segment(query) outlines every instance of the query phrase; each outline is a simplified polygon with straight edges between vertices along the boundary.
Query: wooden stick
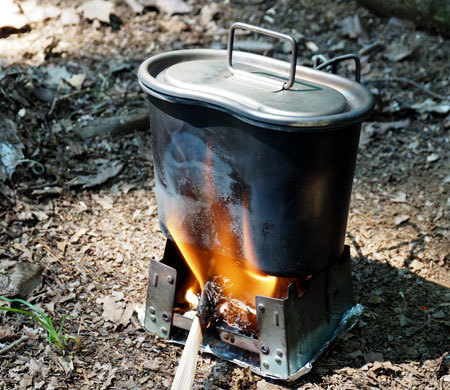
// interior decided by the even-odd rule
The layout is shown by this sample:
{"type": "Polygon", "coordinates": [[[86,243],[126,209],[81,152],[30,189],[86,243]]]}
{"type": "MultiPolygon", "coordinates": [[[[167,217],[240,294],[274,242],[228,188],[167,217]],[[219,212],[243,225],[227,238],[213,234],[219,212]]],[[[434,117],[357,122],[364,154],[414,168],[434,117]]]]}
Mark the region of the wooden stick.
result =
{"type": "Polygon", "coordinates": [[[24,341],[28,340],[28,336],[22,336],[21,338],[13,342],[7,346],[0,350],[0,354],[2,354],[10,350],[20,343],[24,341]]]}
{"type": "Polygon", "coordinates": [[[185,345],[171,388],[171,390],[185,390],[192,389],[196,368],[199,348],[203,338],[199,316],[195,315],[185,345]]]}

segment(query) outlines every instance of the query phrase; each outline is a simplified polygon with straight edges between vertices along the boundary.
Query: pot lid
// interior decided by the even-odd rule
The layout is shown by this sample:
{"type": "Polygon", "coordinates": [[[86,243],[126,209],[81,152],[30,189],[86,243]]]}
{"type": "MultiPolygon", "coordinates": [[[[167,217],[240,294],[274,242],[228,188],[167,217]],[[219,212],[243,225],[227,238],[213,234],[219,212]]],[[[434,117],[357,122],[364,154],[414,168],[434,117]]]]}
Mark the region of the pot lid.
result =
{"type": "Polygon", "coordinates": [[[142,88],[151,95],[168,100],[177,101],[181,100],[189,104],[211,104],[249,121],[256,121],[264,124],[294,127],[333,127],[361,120],[372,110],[374,103],[371,94],[360,84],[340,76],[301,66],[296,66],[297,52],[297,44],[292,37],[240,23],[232,25],[229,38],[228,50],[197,49],[173,51],[157,55],[146,60],[139,69],[139,80],[142,88]],[[251,53],[233,51],[233,38],[235,28],[245,28],[268,35],[289,40],[293,46],[291,63],[251,53]]]}
{"type": "Polygon", "coordinates": [[[182,89],[188,89],[194,92],[219,96],[235,103],[246,106],[248,111],[252,110],[264,113],[282,116],[322,116],[340,113],[346,110],[347,104],[345,97],[338,91],[327,86],[299,78],[295,79],[294,85],[288,89],[281,88],[288,80],[285,74],[281,74],[260,66],[246,63],[236,63],[236,69],[246,73],[230,74],[224,60],[193,60],[178,63],[169,67],[156,76],[159,81],[168,85],[182,89]]]}

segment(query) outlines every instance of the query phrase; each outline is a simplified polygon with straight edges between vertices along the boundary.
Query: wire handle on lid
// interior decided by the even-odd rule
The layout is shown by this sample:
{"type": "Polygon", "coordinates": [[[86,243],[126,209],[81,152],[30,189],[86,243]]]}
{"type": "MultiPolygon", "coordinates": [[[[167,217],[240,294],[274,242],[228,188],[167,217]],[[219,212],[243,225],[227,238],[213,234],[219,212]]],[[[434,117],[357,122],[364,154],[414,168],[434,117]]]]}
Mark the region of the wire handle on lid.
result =
{"type": "Polygon", "coordinates": [[[234,34],[236,29],[249,30],[261,34],[277,38],[286,40],[291,43],[292,51],[290,65],[290,71],[289,78],[288,82],[283,84],[282,89],[286,90],[290,88],[294,85],[295,81],[297,58],[297,43],[294,37],[289,35],[277,32],[263,28],[244,23],[238,22],[232,25],[230,29],[228,40],[227,55],[227,67],[228,71],[232,74],[247,74],[249,73],[244,71],[236,69],[232,65],[232,58],[234,38],[234,34]]]}
{"type": "Polygon", "coordinates": [[[322,55],[317,55],[313,57],[314,69],[318,70],[322,70],[331,66],[331,71],[333,74],[337,74],[337,67],[339,63],[345,61],[350,60],[354,60],[355,64],[355,81],[360,83],[361,75],[361,64],[359,56],[355,54],[348,54],[336,57],[328,60],[322,55]]]}

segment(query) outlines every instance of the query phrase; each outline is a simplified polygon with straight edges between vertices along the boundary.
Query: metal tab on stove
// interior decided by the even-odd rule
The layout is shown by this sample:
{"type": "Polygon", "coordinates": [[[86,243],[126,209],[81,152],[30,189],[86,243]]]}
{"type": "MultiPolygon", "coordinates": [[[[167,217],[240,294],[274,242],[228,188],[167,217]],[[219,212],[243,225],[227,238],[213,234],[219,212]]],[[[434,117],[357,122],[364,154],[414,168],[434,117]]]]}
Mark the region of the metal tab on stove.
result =
{"type": "Polygon", "coordinates": [[[256,296],[255,299],[257,309],[258,337],[260,345],[260,368],[262,373],[272,375],[281,378],[289,378],[288,352],[287,347],[285,318],[284,301],[279,299],[260,296],[256,296]]]}
{"type": "Polygon", "coordinates": [[[160,262],[151,259],[149,279],[147,290],[147,298],[144,324],[145,328],[148,332],[155,333],[160,337],[168,339],[170,334],[172,323],[172,318],[177,272],[176,270],[160,262]]]}

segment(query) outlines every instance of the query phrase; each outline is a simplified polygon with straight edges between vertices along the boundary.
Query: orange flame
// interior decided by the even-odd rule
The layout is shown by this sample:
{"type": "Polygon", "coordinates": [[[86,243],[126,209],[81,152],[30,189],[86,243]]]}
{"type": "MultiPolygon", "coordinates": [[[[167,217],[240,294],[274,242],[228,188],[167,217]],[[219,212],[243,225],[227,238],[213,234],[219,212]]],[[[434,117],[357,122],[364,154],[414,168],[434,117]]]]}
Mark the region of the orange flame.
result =
{"type": "Polygon", "coordinates": [[[256,295],[271,297],[284,298],[288,284],[292,283],[293,279],[280,278],[264,274],[258,270],[258,259],[253,242],[246,199],[243,200],[242,221],[242,238],[233,229],[233,218],[226,203],[217,196],[212,175],[212,159],[210,149],[206,161],[205,193],[203,198],[210,210],[210,217],[207,222],[210,227],[210,232],[214,239],[207,249],[200,248],[196,240],[193,232],[186,228],[186,224],[172,208],[170,215],[166,213],[166,225],[172,237],[199,284],[196,289],[192,283],[187,288],[187,294],[199,293],[207,281],[215,276],[222,276],[227,282],[224,286],[224,291],[230,298],[239,300],[254,309],[256,295]]]}

